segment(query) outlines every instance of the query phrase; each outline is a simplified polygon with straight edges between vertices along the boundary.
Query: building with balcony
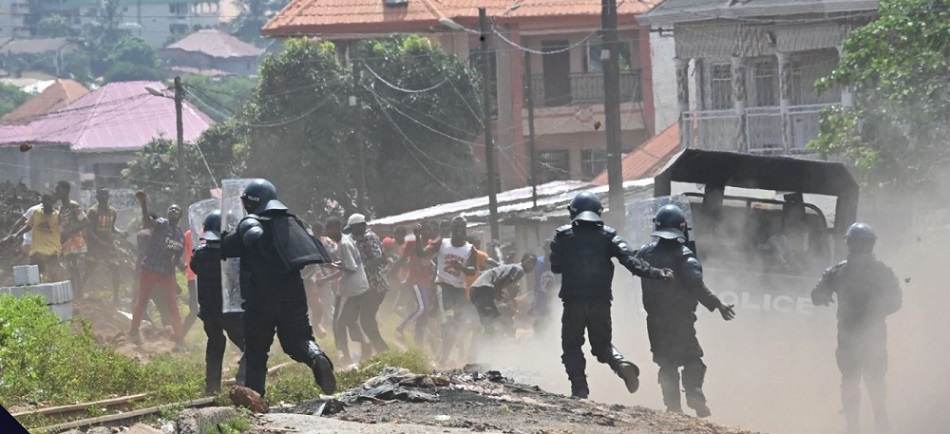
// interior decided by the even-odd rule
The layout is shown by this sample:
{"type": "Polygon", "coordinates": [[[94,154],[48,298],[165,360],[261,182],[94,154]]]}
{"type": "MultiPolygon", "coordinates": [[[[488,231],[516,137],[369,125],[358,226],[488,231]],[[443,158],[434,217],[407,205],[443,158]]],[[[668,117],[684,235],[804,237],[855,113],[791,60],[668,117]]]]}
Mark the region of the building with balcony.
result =
{"type": "MultiPolygon", "coordinates": [[[[150,45],[157,48],[167,45],[171,40],[200,29],[217,26],[220,21],[219,0],[119,0],[117,15],[122,27],[130,31],[132,35],[143,39],[150,45]]],[[[41,0],[40,7],[42,15],[59,14],[68,19],[77,29],[96,23],[104,12],[101,0],[41,0]]],[[[27,4],[25,0],[13,0],[14,3],[21,2],[27,4]]]]}
{"type": "Polygon", "coordinates": [[[877,2],[862,0],[817,0],[805,1],[783,0],[665,0],[639,19],[640,24],[651,26],[660,34],[672,35],[675,42],[675,68],[677,104],[680,115],[680,135],[682,147],[766,154],[810,156],[815,153],[805,145],[818,136],[820,111],[825,107],[851,104],[849,89],[832,89],[820,94],[815,89],[815,82],[831,73],[842,54],[842,44],[853,28],[864,25],[875,16],[877,2]]]}
{"type": "MultiPolygon", "coordinates": [[[[492,73],[489,81],[495,93],[496,112],[494,127],[498,173],[502,190],[525,186],[530,182],[529,129],[528,105],[533,103],[538,183],[569,179],[590,180],[606,167],[606,134],[604,124],[604,88],[601,58],[605,54],[600,42],[601,4],[600,0],[512,1],[491,0],[478,4],[460,0],[392,0],[294,0],[264,27],[262,34],[274,38],[309,36],[333,40],[342,48],[350,41],[399,33],[429,34],[432,41],[474,65],[480,65],[478,7],[485,7],[491,24],[490,34],[492,73]]],[[[649,28],[638,26],[635,17],[652,7],[646,2],[621,2],[618,12],[620,41],[622,138],[624,153],[633,150],[656,132],[653,87],[654,68],[651,64],[651,37],[649,28]]],[[[484,165],[484,146],[478,145],[472,147],[475,155],[484,165]]]]}

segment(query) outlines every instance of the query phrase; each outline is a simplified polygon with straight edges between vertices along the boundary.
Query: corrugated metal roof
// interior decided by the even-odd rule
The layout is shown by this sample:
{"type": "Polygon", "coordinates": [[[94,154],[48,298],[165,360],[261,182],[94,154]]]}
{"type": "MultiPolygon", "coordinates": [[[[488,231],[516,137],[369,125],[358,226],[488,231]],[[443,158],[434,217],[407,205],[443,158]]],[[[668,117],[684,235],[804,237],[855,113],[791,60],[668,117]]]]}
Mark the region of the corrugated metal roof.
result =
{"type": "MultiPolygon", "coordinates": [[[[173,99],[153,96],[146,91],[146,86],[165,91],[165,85],[159,82],[138,81],[132,82],[111,83],[85,95],[68,106],[21,126],[0,126],[0,144],[39,143],[68,143],[72,151],[82,152],[125,151],[142,149],[152,139],[159,136],[176,138],[176,117],[173,99]]],[[[186,101],[183,105],[184,140],[193,141],[214,124],[210,118],[186,101]]]]}
{"type": "Polygon", "coordinates": [[[264,50],[243,41],[229,34],[217,29],[203,29],[189,35],[177,42],[166,47],[166,50],[176,49],[188,52],[194,52],[201,53],[216,58],[260,57],[264,52],[264,50]]]}
{"type": "MultiPolygon", "coordinates": [[[[622,172],[624,181],[631,181],[654,176],[663,169],[663,165],[670,161],[671,157],[677,153],[680,145],[679,127],[678,122],[673,124],[661,133],[649,139],[639,147],[624,157],[622,161],[622,172]]],[[[604,171],[592,180],[592,184],[604,185],[608,183],[608,173],[604,171]]]]}
{"type": "Polygon", "coordinates": [[[747,0],[743,1],[727,0],[665,0],[647,13],[637,18],[642,25],[665,25],[686,22],[720,19],[746,18],[759,16],[770,17],[781,15],[819,14],[875,11],[877,7],[877,0],[747,0]]]}
{"type": "MultiPolygon", "coordinates": [[[[369,224],[386,226],[399,225],[449,216],[454,216],[482,208],[488,208],[488,196],[483,196],[475,198],[438,205],[393,216],[373,220],[369,224]]],[[[537,186],[537,192],[540,204],[542,199],[553,196],[561,195],[589,187],[589,183],[581,181],[555,181],[537,186]]],[[[497,199],[499,210],[506,206],[517,203],[526,203],[529,209],[532,205],[532,190],[530,186],[497,193],[497,199]]]]}
{"type": "Polygon", "coordinates": [[[0,118],[0,124],[4,125],[19,124],[24,124],[40,117],[58,110],[75,101],[89,92],[83,85],[73,80],[65,79],[59,79],[40,93],[32,97],[19,107],[0,118]]]}
{"type": "Polygon", "coordinates": [[[52,51],[57,51],[69,46],[75,47],[77,45],[66,38],[38,38],[36,39],[13,39],[9,40],[0,47],[0,54],[8,55],[11,54],[34,54],[52,51]]]}
{"type": "MultiPolygon", "coordinates": [[[[423,31],[437,24],[440,18],[471,20],[478,19],[478,8],[486,8],[488,16],[500,19],[539,18],[565,16],[590,17],[600,18],[602,5],[601,0],[409,0],[405,6],[386,6],[383,0],[293,0],[280,13],[268,22],[262,30],[263,34],[275,36],[310,35],[325,33],[347,33],[347,27],[362,26],[357,32],[371,31],[381,33],[413,28],[417,31],[423,31]],[[366,29],[366,25],[375,25],[370,29],[366,29]]],[[[627,1],[618,6],[618,15],[630,15],[644,13],[652,7],[648,2],[627,1]]]]}

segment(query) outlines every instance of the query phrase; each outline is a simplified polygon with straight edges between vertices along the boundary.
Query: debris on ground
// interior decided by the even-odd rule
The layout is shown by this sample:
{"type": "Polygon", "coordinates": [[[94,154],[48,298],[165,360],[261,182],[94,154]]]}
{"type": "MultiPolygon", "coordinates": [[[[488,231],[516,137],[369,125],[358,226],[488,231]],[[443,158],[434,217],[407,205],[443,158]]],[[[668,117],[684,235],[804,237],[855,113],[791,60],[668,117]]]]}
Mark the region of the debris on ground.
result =
{"type": "Polygon", "coordinates": [[[268,413],[270,410],[268,406],[261,396],[255,391],[246,387],[235,385],[230,388],[229,393],[229,397],[232,403],[236,406],[246,408],[256,413],[268,413]]]}
{"type": "Polygon", "coordinates": [[[371,424],[403,424],[465,429],[474,432],[588,433],[595,434],[620,432],[641,433],[668,433],[738,434],[747,433],[739,429],[721,426],[690,416],[660,412],[644,408],[602,404],[586,400],[578,400],[547,392],[536,386],[521,384],[497,371],[481,373],[473,370],[430,374],[416,374],[407,370],[387,367],[381,374],[333,398],[306,401],[296,406],[275,408],[271,415],[277,418],[280,412],[371,424]]]}

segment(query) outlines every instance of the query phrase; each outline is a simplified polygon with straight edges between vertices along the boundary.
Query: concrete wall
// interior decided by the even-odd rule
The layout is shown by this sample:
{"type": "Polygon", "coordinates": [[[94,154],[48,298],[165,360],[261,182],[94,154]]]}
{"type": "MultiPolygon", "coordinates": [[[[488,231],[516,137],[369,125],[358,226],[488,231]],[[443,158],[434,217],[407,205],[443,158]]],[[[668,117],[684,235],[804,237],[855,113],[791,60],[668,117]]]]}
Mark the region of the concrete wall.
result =
{"type": "Polygon", "coordinates": [[[77,186],[80,181],[80,175],[77,157],[62,146],[37,146],[28,152],[21,153],[17,146],[2,146],[0,150],[0,181],[21,182],[31,189],[43,192],[51,191],[59,179],[65,179],[72,182],[77,186]]]}
{"type": "Polygon", "coordinates": [[[657,32],[650,32],[650,54],[652,62],[652,70],[655,111],[655,123],[653,127],[653,131],[659,132],[664,130],[673,123],[678,121],[679,115],[677,108],[677,93],[675,69],[673,60],[675,56],[675,46],[674,39],[670,36],[662,36],[657,32]]]}

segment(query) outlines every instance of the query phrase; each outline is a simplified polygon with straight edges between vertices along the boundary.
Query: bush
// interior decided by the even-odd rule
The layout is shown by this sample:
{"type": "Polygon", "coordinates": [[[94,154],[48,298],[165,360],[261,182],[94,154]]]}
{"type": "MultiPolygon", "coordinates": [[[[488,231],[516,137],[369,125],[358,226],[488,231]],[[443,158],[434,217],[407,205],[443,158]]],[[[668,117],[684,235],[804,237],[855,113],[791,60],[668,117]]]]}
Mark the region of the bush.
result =
{"type": "Polygon", "coordinates": [[[200,359],[180,356],[162,356],[143,365],[106,347],[99,347],[94,340],[89,324],[81,319],[75,322],[76,327],[61,322],[39,296],[15,297],[3,294],[0,298],[0,401],[6,406],[39,401],[47,406],[95,400],[109,396],[151,392],[157,393],[151,400],[178,400],[200,396],[203,379],[203,366],[200,359]]]}

